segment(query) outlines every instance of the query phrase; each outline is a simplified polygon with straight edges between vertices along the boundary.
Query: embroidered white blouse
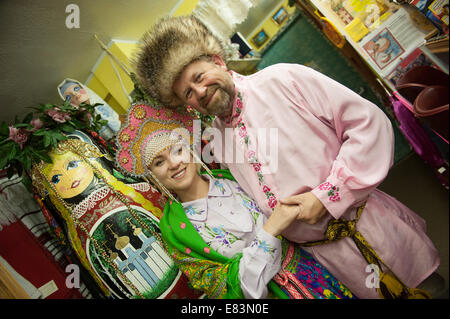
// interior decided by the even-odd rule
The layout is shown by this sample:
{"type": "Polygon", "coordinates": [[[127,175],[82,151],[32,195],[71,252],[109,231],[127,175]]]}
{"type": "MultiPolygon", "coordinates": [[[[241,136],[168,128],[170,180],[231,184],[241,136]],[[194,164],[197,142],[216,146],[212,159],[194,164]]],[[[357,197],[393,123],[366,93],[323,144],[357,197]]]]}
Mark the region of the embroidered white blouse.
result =
{"type": "Polygon", "coordinates": [[[266,218],[253,200],[248,197],[236,182],[224,179],[215,179],[205,174],[209,181],[209,191],[207,197],[193,201],[182,203],[188,218],[207,244],[221,254],[230,258],[241,251],[243,255],[240,261],[239,272],[242,290],[246,298],[266,298],[268,290],[266,286],[281,268],[281,240],[266,232],[263,228],[266,218]]]}

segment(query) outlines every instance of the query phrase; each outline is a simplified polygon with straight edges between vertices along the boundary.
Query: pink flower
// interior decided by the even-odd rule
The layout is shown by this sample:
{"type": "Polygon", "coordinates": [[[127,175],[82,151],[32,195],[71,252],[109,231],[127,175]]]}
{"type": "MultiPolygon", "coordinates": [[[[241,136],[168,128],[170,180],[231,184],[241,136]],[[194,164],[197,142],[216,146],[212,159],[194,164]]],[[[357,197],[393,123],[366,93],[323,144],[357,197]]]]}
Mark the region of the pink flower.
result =
{"type": "Polygon", "coordinates": [[[246,130],[244,126],[241,126],[239,130],[239,136],[241,137],[245,137],[247,134],[246,130]]]}
{"type": "Polygon", "coordinates": [[[32,132],[33,132],[43,127],[44,126],[44,122],[38,118],[33,119],[30,123],[33,127],[32,132]]]}
{"type": "Polygon", "coordinates": [[[89,122],[91,122],[93,117],[91,113],[87,112],[85,114],[85,119],[89,122]]]}
{"type": "Polygon", "coordinates": [[[255,157],[255,152],[253,150],[249,150],[251,151],[248,151],[248,159],[251,159],[254,155],[255,157]]]}
{"type": "Polygon", "coordinates": [[[69,114],[63,112],[58,108],[53,108],[55,109],[50,109],[46,111],[46,114],[50,116],[53,120],[57,122],[62,123],[66,122],[66,121],[71,119],[71,116],[70,118],[69,114]]]}
{"type": "Polygon", "coordinates": [[[242,109],[243,107],[243,106],[242,102],[240,98],[237,98],[236,101],[236,107],[242,109]]]}
{"type": "Polygon", "coordinates": [[[19,144],[20,148],[23,149],[23,146],[28,139],[30,133],[28,132],[24,129],[20,129],[10,126],[9,127],[9,140],[12,140],[18,144],[19,144]]]}
{"type": "Polygon", "coordinates": [[[326,182],[324,183],[320,185],[319,184],[319,189],[322,190],[327,190],[332,189],[330,188],[334,185],[330,184],[332,183],[326,182]]]}
{"type": "Polygon", "coordinates": [[[255,171],[258,172],[261,170],[261,164],[259,163],[253,163],[252,165],[255,171]]]}
{"type": "Polygon", "coordinates": [[[268,203],[269,207],[273,209],[276,206],[277,202],[276,198],[274,196],[270,196],[268,200],[268,203]]]}
{"type": "Polygon", "coordinates": [[[271,189],[266,185],[264,185],[263,188],[263,192],[266,193],[271,191],[271,189]]]}
{"type": "Polygon", "coordinates": [[[339,193],[338,193],[334,194],[335,195],[329,197],[329,200],[333,202],[341,200],[340,199],[339,193]]]}

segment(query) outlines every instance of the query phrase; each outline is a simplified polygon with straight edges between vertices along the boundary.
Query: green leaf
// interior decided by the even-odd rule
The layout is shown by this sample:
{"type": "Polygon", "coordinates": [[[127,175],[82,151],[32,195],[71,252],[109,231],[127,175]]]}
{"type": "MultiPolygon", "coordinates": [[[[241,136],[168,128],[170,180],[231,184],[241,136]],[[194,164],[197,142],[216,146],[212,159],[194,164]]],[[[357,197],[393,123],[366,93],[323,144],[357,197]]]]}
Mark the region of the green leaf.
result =
{"type": "Polygon", "coordinates": [[[31,111],[31,113],[28,113],[25,118],[24,117],[23,123],[27,123],[29,124],[33,118],[33,114],[34,115],[31,111]]]}
{"type": "Polygon", "coordinates": [[[66,124],[65,123],[62,127],[62,130],[66,132],[71,133],[75,131],[75,129],[72,125],[66,124]]]}
{"type": "Polygon", "coordinates": [[[8,164],[8,160],[6,156],[2,156],[1,158],[0,156],[0,170],[3,169],[4,169],[4,167],[8,164]]]}
{"type": "Polygon", "coordinates": [[[46,135],[47,130],[46,128],[43,128],[39,129],[34,132],[33,131],[33,135],[37,136],[41,136],[46,135]]]}
{"type": "Polygon", "coordinates": [[[39,154],[39,155],[41,159],[42,160],[47,163],[51,163],[53,162],[51,157],[47,154],[49,153],[43,153],[39,154]]]}
{"type": "Polygon", "coordinates": [[[82,121],[81,123],[80,121],[76,119],[72,119],[72,120],[68,122],[75,127],[77,127],[77,128],[81,126],[82,125],[82,121]]]}
{"type": "Polygon", "coordinates": [[[38,162],[41,160],[42,160],[46,162],[51,163],[52,161],[49,155],[47,154],[50,152],[45,149],[42,149],[37,151],[35,150],[32,151],[35,156],[36,160],[34,161],[38,162]]]}
{"type": "Polygon", "coordinates": [[[50,145],[51,141],[51,138],[49,134],[45,134],[44,137],[44,147],[46,147],[46,148],[50,145]]]}
{"type": "Polygon", "coordinates": [[[58,132],[55,132],[55,134],[53,136],[55,140],[59,141],[67,139],[68,138],[64,135],[58,132]]]}
{"type": "Polygon", "coordinates": [[[26,171],[30,171],[31,169],[31,160],[30,156],[24,156],[23,160],[22,160],[24,167],[26,171]]]}
{"type": "Polygon", "coordinates": [[[69,100],[65,100],[62,106],[64,108],[72,107],[71,106],[71,104],[69,100]]]}
{"type": "Polygon", "coordinates": [[[56,136],[57,135],[53,135],[51,138],[51,144],[53,148],[57,148],[58,144],[58,140],[56,136]]]}
{"type": "Polygon", "coordinates": [[[0,128],[0,134],[5,136],[9,136],[9,130],[8,125],[4,122],[2,122],[0,128]]]}
{"type": "Polygon", "coordinates": [[[33,126],[28,123],[21,123],[13,125],[17,128],[24,128],[31,129],[32,127],[33,126]]]}
{"type": "Polygon", "coordinates": [[[43,153],[39,154],[41,159],[45,162],[48,163],[52,163],[52,159],[51,158],[48,154],[49,153],[43,153]]]}
{"type": "Polygon", "coordinates": [[[14,159],[15,158],[18,151],[19,151],[19,147],[15,142],[13,145],[12,143],[10,150],[7,155],[8,160],[14,159]]]}

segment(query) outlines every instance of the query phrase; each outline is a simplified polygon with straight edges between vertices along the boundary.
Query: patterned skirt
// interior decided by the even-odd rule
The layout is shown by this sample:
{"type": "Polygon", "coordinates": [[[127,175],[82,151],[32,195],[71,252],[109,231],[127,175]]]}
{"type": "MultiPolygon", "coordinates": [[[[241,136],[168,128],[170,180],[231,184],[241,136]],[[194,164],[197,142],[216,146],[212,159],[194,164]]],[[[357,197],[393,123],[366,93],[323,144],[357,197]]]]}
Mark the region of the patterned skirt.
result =
{"type": "Polygon", "coordinates": [[[321,265],[307,252],[298,245],[288,241],[282,240],[283,256],[282,270],[276,275],[274,279],[281,289],[293,299],[357,299],[347,287],[333,276],[328,270],[321,265]]]}

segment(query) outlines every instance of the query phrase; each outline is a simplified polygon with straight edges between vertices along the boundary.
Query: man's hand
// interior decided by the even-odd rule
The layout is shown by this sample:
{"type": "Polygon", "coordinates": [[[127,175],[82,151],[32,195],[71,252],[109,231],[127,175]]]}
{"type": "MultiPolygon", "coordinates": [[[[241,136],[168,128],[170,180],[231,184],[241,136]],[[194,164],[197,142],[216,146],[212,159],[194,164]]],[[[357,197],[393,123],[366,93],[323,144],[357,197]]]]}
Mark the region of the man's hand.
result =
{"type": "Polygon", "coordinates": [[[282,199],[279,201],[281,204],[290,205],[297,204],[300,209],[297,219],[309,224],[315,224],[325,215],[327,211],[325,207],[317,197],[311,192],[301,194],[282,199]]]}
{"type": "Polygon", "coordinates": [[[271,215],[263,226],[264,230],[270,234],[275,237],[282,233],[293,221],[297,218],[300,211],[299,205],[286,205],[277,203],[271,215]]]}

